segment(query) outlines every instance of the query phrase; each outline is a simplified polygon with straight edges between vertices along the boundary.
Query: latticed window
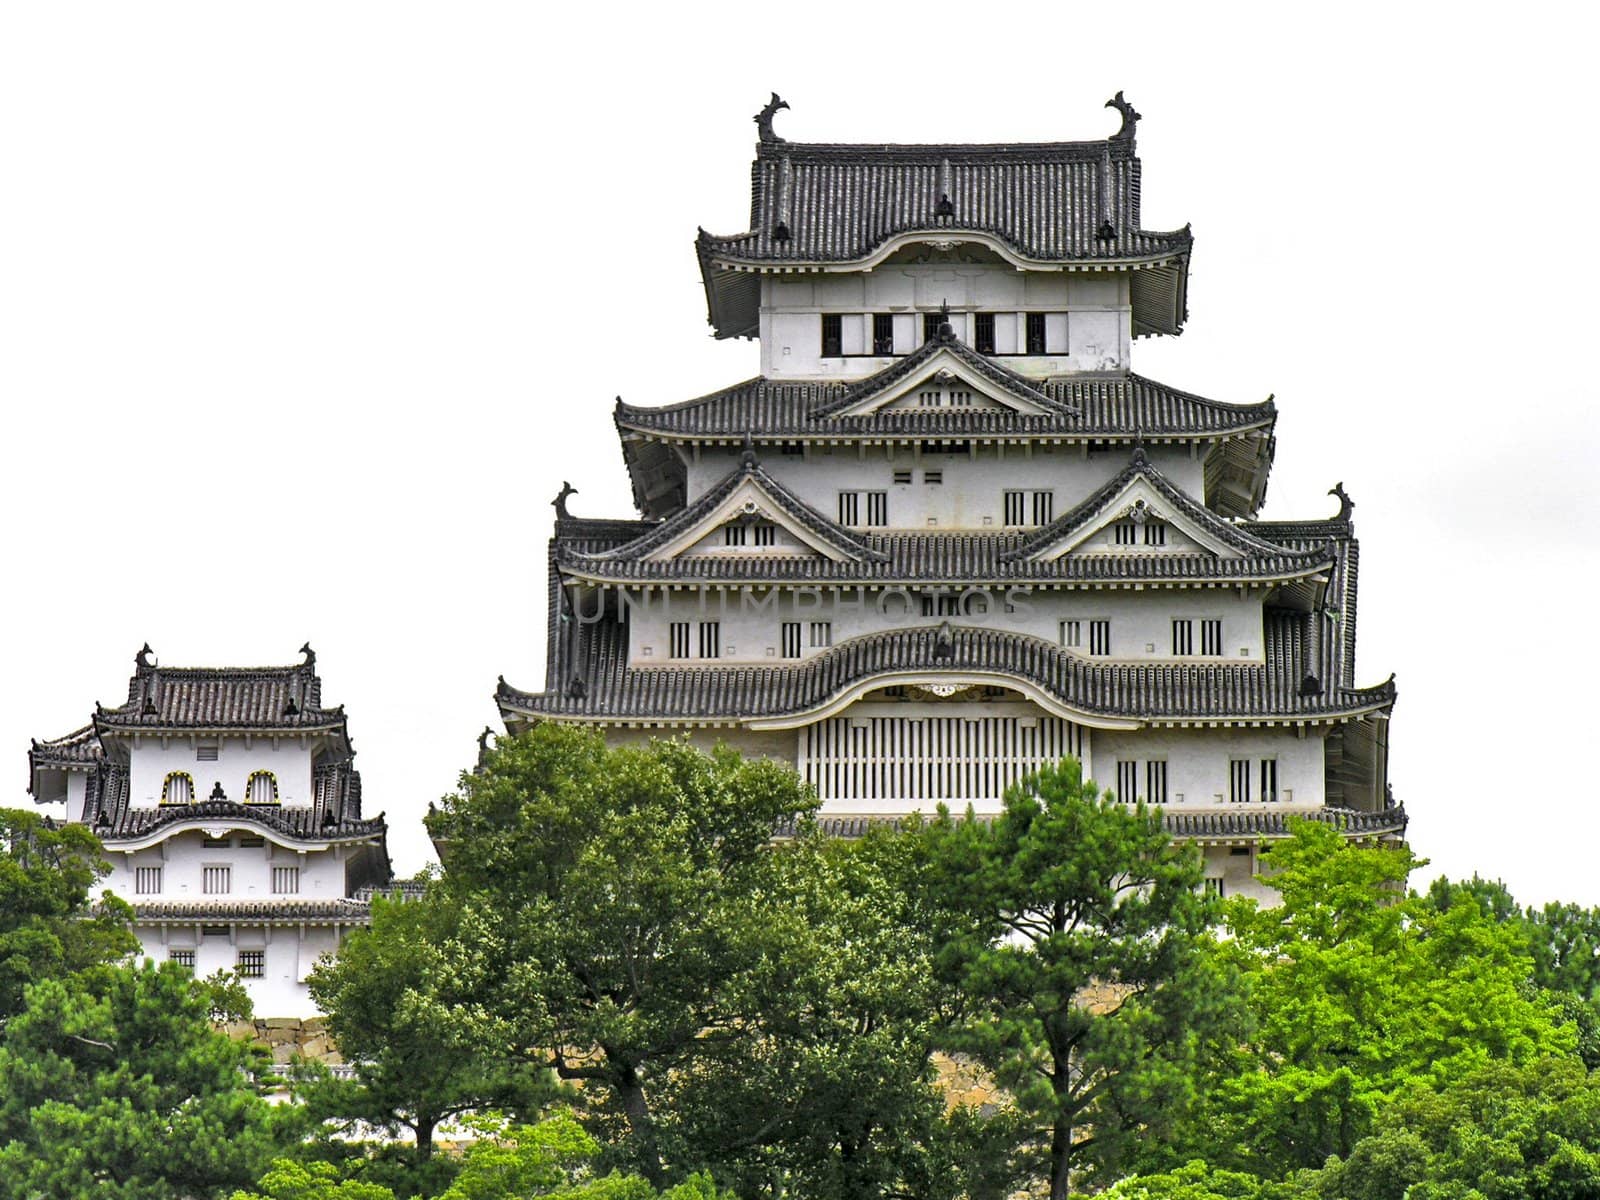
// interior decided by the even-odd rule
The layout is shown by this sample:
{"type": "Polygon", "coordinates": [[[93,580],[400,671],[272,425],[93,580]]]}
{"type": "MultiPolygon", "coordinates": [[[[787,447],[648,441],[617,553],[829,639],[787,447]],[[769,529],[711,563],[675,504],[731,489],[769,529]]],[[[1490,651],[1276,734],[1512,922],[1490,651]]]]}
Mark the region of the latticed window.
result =
{"type": "Polygon", "coordinates": [[[1147,520],[1143,529],[1143,538],[1145,546],[1162,547],[1166,545],[1166,535],[1167,527],[1164,521],[1152,520],[1147,520]]]}
{"type": "Polygon", "coordinates": [[[743,524],[731,523],[723,527],[724,546],[744,546],[746,542],[746,529],[743,524]]]}
{"type": "Polygon", "coordinates": [[[809,623],[809,643],[812,648],[825,648],[831,646],[832,640],[832,626],[830,621],[815,621],[809,623]]]}
{"type": "Polygon", "coordinates": [[[865,493],[867,514],[866,521],[867,526],[884,526],[888,525],[887,514],[887,491],[871,491],[865,493]]]}
{"type": "Polygon", "coordinates": [[[935,389],[921,391],[918,395],[918,406],[924,408],[938,408],[941,404],[941,392],[935,389]]]}
{"type": "Polygon", "coordinates": [[[236,969],[239,975],[246,978],[260,978],[264,976],[264,963],[265,951],[258,949],[242,949],[237,952],[236,969]]]}
{"type": "Polygon", "coordinates": [[[995,313],[977,313],[974,317],[974,347],[979,353],[995,355],[995,313]]]}
{"type": "Polygon", "coordinates": [[[1185,656],[1193,654],[1193,621],[1189,619],[1173,619],[1172,624],[1172,653],[1176,656],[1185,656]]]}
{"type": "Polygon", "coordinates": [[[698,626],[698,656],[702,658],[716,658],[720,656],[720,623],[715,621],[701,621],[698,626]]]}
{"type": "Polygon", "coordinates": [[[973,393],[969,390],[959,390],[951,390],[948,394],[948,404],[952,407],[964,408],[971,407],[973,403],[973,393]]]}
{"type": "Polygon", "coordinates": [[[753,543],[757,546],[773,546],[776,542],[776,526],[768,522],[759,522],[752,527],[753,543]]]}
{"type": "Polygon", "coordinates": [[[135,868],[135,894],[146,895],[160,894],[162,888],[162,868],[158,866],[145,866],[135,868]]]}
{"type": "Polygon", "coordinates": [[[214,744],[201,744],[196,747],[196,760],[214,762],[219,760],[219,747],[214,744]]]}
{"type": "Polygon", "coordinates": [[[181,966],[191,968],[195,967],[195,949],[185,947],[169,949],[169,961],[181,966]]]}
{"type": "Polygon", "coordinates": [[[1026,353],[1030,355],[1041,355],[1046,353],[1046,321],[1044,313],[1027,313],[1025,319],[1026,353]]]}
{"type": "Polygon", "coordinates": [[[1110,654],[1110,622],[1107,618],[1089,621],[1089,654],[1102,656],[1110,654]]]}
{"type": "Polygon", "coordinates": [[[1114,526],[1114,536],[1115,544],[1119,546],[1132,546],[1137,544],[1139,539],[1139,527],[1134,521],[1121,521],[1114,526]]]}
{"type": "Polygon", "coordinates": [[[823,314],[821,318],[821,356],[826,357],[842,357],[842,318],[840,314],[823,314]]]}
{"type": "Polygon", "coordinates": [[[1049,524],[1053,517],[1054,495],[1053,491],[1043,490],[1032,492],[1032,508],[1033,524],[1040,526],[1049,524]]]}
{"type": "Polygon", "coordinates": [[[1247,759],[1231,759],[1230,764],[1230,776],[1229,801],[1235,803],[1248,803],[1251,799],[1252,763],[1247,759]]]}
{"type": "Polygon", "coordinates": [[[801,624],[797,622],[782,622],[781,627],[781,649],[782,657],[789,659],[799,658],[801,654],[801,624]]]}
{"type": "Polygon", "coordinates": [[[1061,620],[1060,625],[1061,646],[1072,648],[1080,648],[1082,644],[1082,622],[1078,620],[1061,620]]]}
{"type": "Polygon", "coordinates": [[[1216,656],[1223,654],[1222,643],[1222,623],[1220,619],[1206,619],[1201,621],[1201,653],[1205,655],[1216,656]]]}
{"type": "Polygon", "coordinates": [[[164,778],[161,799],[161,804],[186,805],[194,803],[195,789],[192,776],[186,772],[171,772],[164,778]]]}
{"type": "Polygon", "coordinates": [[[688,658],[690,654],[690,622],[672,622],[670,626],[670,657],[675,658],[688,658]]]}
{"type": "Polygon", "coordinates": [[[873,340],[873,354],[882,356],[894,354],[893,319],[892,314],[879,313],[872,316],[873,340]]]}
{"type": "Polygon", "coordinates": [[[1225,898],[1225,884],[1222,877],[1205,877],[1204,882],[1204,895],[1220,898],[1225,898]]]}
{"type": "Polygon", "coordinates": [[[273,866],[271,872],[272,893],[282,895],[293,895],[299,893],[299,884],[300,870],[298,866],[273,866]]]}
{"type": "Polygon", "coordinates": [[[247,804],[278,804],[278,789],[275,776],[271,771],[260,770],[252,773],[248,779],[246,793],[247,804]]]}
{"type": "Polygon", "coordinates": [[[859,493],[852,491],[840,491],[839,496],[839,506],[838,519],[840,524],[848,526],[859,524],[859,493]]]}
{"type": "Polygon", "coordinates": [[[1263,758],[1259,763],[1260,799],[1264,802],[1276,802],[1278,798],[1278,775],[1277,770],[1278,764],[1276,758],[1263,758]]]}
{"type": "Polygon", "coordinates": [[[1007,490],[1003,492],[1004,524],[1008,526],[1020,526],[1026,524],[1027,500],[1027,493],[1020,490],[1007,490]]]}
{"type": "Polygon", "coordinates": [[[231,893],[231,867],[226,865],[202,866],[202,893],[208,895],[225,895],[231,893]]]}
{"type": "Polygon", "coordinates": [[[1133,760],[1117,760],[1117,775],[1116,800],[1131,803],[1137,799],[1138,762],[1133,760]]]}
{"type": "Polygon", "coordinates": [[[938,335],[939,327],[945,318],[939,313],[923,313],[922,318],[923,342],[933,341],[938,335]]]}
{"type": "Polygon", "coordinates": [[[1165,804],[1167,800],[1167,762],[1163,760],[1153,760],[1146,763],[1146,788],[1145,797],[1148,803],[1155,805],[1165,804]]]}

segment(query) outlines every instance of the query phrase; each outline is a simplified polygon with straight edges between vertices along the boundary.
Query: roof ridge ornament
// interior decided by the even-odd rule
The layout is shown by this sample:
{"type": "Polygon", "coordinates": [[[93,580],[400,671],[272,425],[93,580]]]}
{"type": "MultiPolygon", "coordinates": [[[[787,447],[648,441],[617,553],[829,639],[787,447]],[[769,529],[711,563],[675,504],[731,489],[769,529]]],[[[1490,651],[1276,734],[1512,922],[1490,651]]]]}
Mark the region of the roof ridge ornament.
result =
{"type": "Polygon", "coordinates": [[[772,127],[772,119],[778,111],[789,109],[789,105],[774,91],[769,101],[753,119],[758,126],[759,140],[764,143],[783,143],[787,140],[775,134],[772,127]]]}
{"type": "Polygon", "coordinates": [[[1134,142],[1136,134],[1136,124],[1142,117],[1131,104],[1125,100],[1123,91],[1119,90],[1113,98],[1107,101],[1104,107],[1117,109],[1121,116],[1122,122],[1120,128],[1107,140],[1134,142]]]}
{"type": "Polygon", "coordinates": [[[741,468],[747,471],[757,469],[758,461],[752,435],[747,430],[744,437],[741,459],[741,468]]]}
{"type": "Polygon", "coordinates": [[[135,660],[137,669],[141,672],[154,670],[156,664],[151,662],[149,657],[153,652],[150,644],[146,641],[136,655],[135,660]]]}
{"type": "Polygon", "coordinates": [[[316,660],[316,654],[308,641],[300,648],[300,652],[304,657],[304,661],[301,665],[304,669],[311,670],[315,668],[316,660]]]}
{"type": "Polygon", "coordinates": [[[953,217],[955,213],[953,201],[953,169],[949,158],[943,158],[940,164],[938,184],[938,192],[935,209],[935,217],[953,217]]]}
{"type": "Polygon", "coordinates": [[[1348,522],[1351,518],[1352,513],[1355,506],[1354,502],[1345,491],[1341,480],[1327,494],[1335,496],[1340,500],[1340,511],[1334,519],[1340,521],[1348,522]]]}
{"type": "Polygon", "coordinates": [[[784,155],[779,165],[777,208],[777,218],[773,231],[773,240],[783,242],[791,241],[791,218],[793,181],[794,171],[792,161],[788,155],[784,155]]]}
{"type": "MultiPolygon", "coordinates": [[[[569,482],[564,480],[561,490],[551,504],[556,510],[557,519],[569,519],[571,515],[567,508],[567,499],[570,495],[578,493],[578,489],[574,488],[569,482]]],[[[620,396],[617,400],[620,404],[620,396]]]]}
{"type": "Polygon", "coordinates": [[[947,299],[943,299],[938,313],[939,321],[936,333],[937,340],[941,342],[952,342],[957,339],[950,318],[951,314],[947,299]]]}

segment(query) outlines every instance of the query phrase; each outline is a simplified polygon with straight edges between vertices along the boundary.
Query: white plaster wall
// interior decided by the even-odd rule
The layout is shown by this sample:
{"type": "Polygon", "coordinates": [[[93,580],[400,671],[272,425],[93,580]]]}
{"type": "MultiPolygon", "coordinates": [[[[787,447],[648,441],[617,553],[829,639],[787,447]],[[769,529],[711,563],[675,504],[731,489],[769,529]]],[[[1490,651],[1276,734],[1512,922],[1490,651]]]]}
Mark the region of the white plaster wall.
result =
{"type": "Polygon", "coordinates": [[[287,806],[309,806],[312,802],[312,771],[315,742],[302,743],[298,737],[253,737],[227,736],[211,741],[219,748],[216,761],[197,760],[197,741],[188,737],[171,737],[164,746],[158,737],[139,737],[130,750],[130,802],[133,807],[154,807],[160,803],[163,781],[169,772],[185,771],[193,777],[197,801],[207,799],[215,783],[220,782],[228,800],[241,803],[246,799],[246,784],[252,771],[271,770],[277,778],[279,802],[287,806]]]}
{"type": "Polygon", "coordinates": [[[240,847],[240,838],[252,834],[230,833],[231,847],[204,847],[204,832],[192,830],[177,833],[152,847],[132,852],[107,851],[112,870],[104,886],[128,902],[153,901],[201,902],[225,898],[206,896],[202,889],[202,868],[207,865],[231,866],[231,900],[272,900],[271,872],[272,866],[296,866],[300,867],[298,899],[332,899],[345,897],[345,848],[337,845],[322,851],[302,853],[275,845],[269,840],[261,847],[240,847]],[[161,894],[136,895],[136,867],[162,866],[161,894]]]}
{"type": "Polygon", "coordinates": [[[1275,907],[1281,899],[1276,890],[1256,879],[1255,872],[1259,870],[1258,851],[1253,847],[1208,846],[1203,849],[1204,868],[1207,878],[1222,880],[1222,893],[1225,898],[1243,896],[1255,899],[1265,907],[1275,907]]]}
{"type": "Polygon", "coordinates": [[[257,1017],[311,1017],[320,1013],[303,982],[321,956],[336,952],[342,931],[330,926],[306,926],[303,931],[295,926],[235,925],[225,934],[205,934],[199,925],[140,925],[135,929],[145,955],[155,961],[166,961],[175,947],[195,950],[194,972],[201,978],[220,970],[235,970],[240,949],[259,949],[265,952],[263,977],[243,981],[257,1017]]]}
{"type": "MultiPolygon", "coordinates": [[[[627,592],[631,663],[636,666],[673,665],[669,625],[676,621],[720,621],[721,662],[780,663],[782,622],[830,621],[833,645],[857,636],[916,626],[936,626],[948,619],[954,626],[992,628],[1035,636],[1058,645],[1061,620],[1082,620],[1083,653],[1087,651],[1089,620],[1108,619],[1111,623],[1111,659],[1133,662],[1262,662],[1264,653],[1262,611],[1264,592],[1233,589],[1114,590],[1074,591],[999,587],[952,588],[947,594],[961,597],[966,616],[948,616],[922,616],[920,593],[911,589],[763,589],[709,588],[705,591],[627,592]],[[1224,655],[1173,657],[1171,621],[1177,619],[1222,619],[1224,655]]],[[[802,660],[824,651],[810,646],[809,628],[802,628],[802,660]]],[[[1198,651],[1201,632],[1194,628],[1194,645],[1198,651]]]]}
{"type": "MultiPolygon", "coordinates": [[[[1031,449],[990,445],[952,453],[920,453],[915,446],[837,447],[822,445],[803,455],[767,455],[760,461],[767,472],[825,517],[837,519],[840,490],[887,490],[889,529],[905,531],[1004,530],[1003,494],[1007,489],[1054,490],[1054,512],[1060,517],[1129,465],[1130,450],[1084,452],[1082,445],[1036,446],[1031,449]],[[912,470],[912,484],[894,484],[895,470],[912,470]],[[928,470],[942,472],[941,484],[924,482],[928,470]]],[[[1149,459],[1177,487],[1193,497],[1204,495],[1204,463],[1185,448],[1161,445],[1148,448],[1149,459]]],[[[704,450],[687,465],[686,497],[691,504],[740,465],[740,450],[704,450]]]]}
{"type": "MultiPolygon", "coordinates": [[[[881,266],[865,273],[763,277],[760,323],[763,375],[779,378],[860,378],[892,364],[895,358],[857,354],[842,358],[821,357],[821,313],[895,315],[895,353],[908,353],[922,341],[922,314],[936,312],[947,302],[957,337],[971,345],[974,341],[973,312],[996,312],[996,349],[1010,369],[1034,377],[1081,372],[1123,371],[1130,367],[1131,313],[1126,275],[1019,271],[1009,265],[918,264],[881,266]],[[1065,335],[1051,341],[1052,353],[1032,357],[1015,353],[1023,343],[1018,313],[1040,311],[1064,315],[1065,335]]],[[[870,326],[865,344],[846,335],[846,351],[870,347],[870,326]]]]}
{"type": "Polygon", "coordinates": [[[1094,779],[1104,789],[1115,789],[1118,760],[1166,759],[1168,766],[1168,806],[1175,808],[1222,808],[1233,812],[1250,806],[1290,811],[1322,807],[1325,801],[1322,736],[1313,730],[1302,735],[1289,728],[1157,729],[1135,731],[1091,730],[1094,779]],[[1255,799],[1248,805],[1228,803],[1230,761],[1237,757],[1251,760],[1253,792],[1259,781],[1255,773],[1257,760],[1270,757],[1278,759],[1279,802],[1269,805],[1255,799]]]}
{"type": "Polygon", "coordinates": [[[68,820],[79,820],[91,824],[97,814],[86,812],[88,774],[81,771],[66,772],[66,815],[68,820]]]}

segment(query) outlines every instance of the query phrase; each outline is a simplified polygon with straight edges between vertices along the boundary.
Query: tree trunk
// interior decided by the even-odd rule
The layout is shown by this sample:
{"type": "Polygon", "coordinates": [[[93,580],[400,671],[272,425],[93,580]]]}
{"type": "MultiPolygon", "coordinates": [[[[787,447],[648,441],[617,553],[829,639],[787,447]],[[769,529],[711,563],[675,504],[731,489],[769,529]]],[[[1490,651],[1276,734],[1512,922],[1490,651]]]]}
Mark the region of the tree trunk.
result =
{"type": "Polygon", "coordinates": [[[425,1164],[431,1159],[434,1149],[433,1135],[437,1124],[436,1118],[419,1115],[413,1127],[416,1141],[416,1161],[420,1164],[425,1164]]]}
{"type": "Polygon", "coordinates": [[[622,1071],[616,1086],[632,1133],[637,1144],[641,1172],[649,1183],[658,1190],[664,1189],[667,1182],[659,1151],[653,1117],[636,1071],[630,1067],[622,1071]]]}
{"type": "Polygon", "coordinates": [[[1070,1192],[1070,1169],[1073,1127],[1070,1120],[1063,1117],[1056,1120],[1052,1128],[1050,1200],[1068,1200],[1070,1192]]]}

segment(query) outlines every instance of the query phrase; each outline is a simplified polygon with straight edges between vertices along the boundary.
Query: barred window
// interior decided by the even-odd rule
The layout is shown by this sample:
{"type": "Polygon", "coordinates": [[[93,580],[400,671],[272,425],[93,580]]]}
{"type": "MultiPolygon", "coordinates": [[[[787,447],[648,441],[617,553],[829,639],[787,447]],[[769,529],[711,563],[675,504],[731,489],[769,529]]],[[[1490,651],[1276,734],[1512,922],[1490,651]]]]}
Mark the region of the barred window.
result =
{"type": "Polygon", "coordinates": [[[812,648],[826,648],[832,645],[832,627],[830,621],[815,621],[809,623],[809,643],[812,648]]]}
{"type": "Polygon", "coordinates": [[[720,656],[720,623],[715,621],[701,621],[698,627],[698,657],[712,659],[720,656]]]}
{"type": "Polygon", "coordinates": [[[991,355],[995,354],[995,313],[975,313],[974,347],[979,353],[991,355]]]}
{"type": "Polygon", "coordinates": [[[1146,789],[1145,798],[1151,805],[1163,805],[1167,803],[1167,762],[1163,760],[1153,760],[1146,763],[1146,789]]]}
{"type": "Polygon", "coordinates": [[[1220,619],[1206,619],[1201,621],[1201,653],[1205,655],[1217,656],[1222,654],[1222,623],[1220,619]]]}
{"type": "Polygon", "coordinates": [[[246,792],[247,803],[256,804],[278,804],[278,788],[274,773],[260,769],[252,773],[248,778],[246,792]]]}
{"type": "Polygon", "coordinates": [[[195,950],[191,948],[170,948],[168,957],[170,961],[180,966],[191,968],[195,967],[195,950]]]}
{"type": "Polygon", "coordinates": [[[146,895],[159,894],[162,890],[162,866],[145,866],[135,868],[135,894],[146,895]]]}
{"type": "Polygon", "coordinates": [[[724,540],[724,546],[744,546],[746,542],[746,527],[740,523],[730,523],[723,526],[724,540]]]}
{"type": "Polygon", "coordinates": [[[973,402],[973,393],[969,390],[960,389],[948,391],[948,406],[962,408],[972,407],[973,402]]]}
{"type": "Polygon", "coordinates": [[[1145,545],[1155,547],[1161,547],[1166,545],[1166,526],[1165,522],[1154,520],[1147,520],[1144,526],[1143,540],[1145,545]]]}
{"type": "Polygon", "coordinates": [[[893,319],[892,314],[878,313],[872,316],[873,338],[873,355],[890,355],[894,354],[893,319]]]}
{"type": "Polygon", "coordinates": [[[1061,646],[1078,649],[1082,644],[1082,622],[1078,620],[1061,620],[1060,625],[1061,646]]]}
{"type": "Polygon", "coordinates": [[[842,357],[842,318],[840,314],[823,314],[821,318],[821,356],[826,357],[842,357]]]}
{"type": "Polygon", "coordinates": [[[1226,893],[1224,880],[1220,877],[1205,877],[1204,882],[1204,895],[1220,898],[1225,898],[1226,893]]]}
{"type": "Polygon", "coordinates": [[[1260,785],[1260,799],[1264,802],[1276,802],[1278,798],[1278,775],[1277,770],[1278,764],[1276,758],[1265,758],[1260,761],[1259,779],[1260,785]]]}
{"type": "Polygon", "coordinates": [[[922,320],[923,342],[933,341],[937,336],[940,325],[945,318],[941,313],[923,313],[922,320]]]}
{"type": "Polygon", "coordinates": [[[299,884],[300,868],[296,866],[273,866],[271,873],[272,893],[282,895],[293,895],[299,893],[299,884]]]}
{"type": "Polygon", "coordinates": [[[670,657],[680,659],[690,657],[690,622],[672,622],[670,626],[670,657]]]}
{"type": "Polygon", "coordinates": [[[801,656],[801,624],[797,622],[782,622],[781,627],[781,655],[787,659],[795,659],[801,656]]]}
{"type": "Polygon", "coordinates": [[[865,493],[866,499],[867,516],[866,525],[871,526],[887,526],[887,491],[871,491],[865,493]]]}
{"type": "Polygon", "coordinates": [[[1189,619],[1173,619],[1171,623],[1172,631],[1172,652],[1174,656],[1187,656],[1193,654],[1193,621],[1189,619]]]}
{"type": "Polygon", "coordinates": [[[219,747],[215,744],[201,744],[196,747],[196,761],[217,761],[219,756],[219,747]]]}
{"type": "Polygon", "coordinates": [[[1116,800],[1132,804],[1137,798],[1138,762],[1131,760],[1117,760],[1117,777],[1116,800]]]}
{"type": "Polygon", "coordinates": [[[1025,325],[1026,345],[1026,353],[1030,355],[1041,355],[1046,353],[1046,328],[1045,313],[1026,313],[1025,325]]]}
{"type": "Polygon", "coordinates": [[[1251,799],[1252,763],[1247,759],[1231,759],[1230,767],[1229,801],[1235,803],[1248,803],[1251,799]]]}
{"type": "Polygon", "coordinates": [[[1020,490],[1007,490],[1003,492],[1004,524],[1008,526],[1020,526],[1026,524],[1027,494],[1020,490]]]}
{"type": "Polygon", "coordinates": [[[187,805],[194,803],[195,789],[192,776],[186,772],[171,772],[164,779],[160,803],[174,805],[187,805]]]}
{"type": "Polygon", "coordinates": [[[1032,506],[1033,524],[1039,526],[1048,525],[1053,518],[1054,492],[1047,490],[1032,492],[1032,506]]]}
{"type": "Polygon", "coordinates": [[[918,406],[924,408],[938,408],[941,404],[941,394],[938,389],[925,390],[918,393],[918,406]]]}
{"type": "Polygon", "coordinates": [[[754,546],[772,546],[776,544],[776,526],[769,522],[759,522],[752,526],[754,546]]]}
{"type": "Polygon", "coordinates": [[[893,472],[892,480],[895,485],[910,485],[913,481],[913,471],[909,469],[898,469],[893,472]]]}
{"type": "Polygon", "coordinates": [[[859,524],[859,493],[852,491],[840,491],[839,496],[839,506],[838,519],[840,524],[848,526],[859,524]]]}
{"type": "Polygon", "coordinates": [[[1089,625],[1090,643],[1089,654],[1102,656],[1110,654],[1110,621],[1105,619],[1091,621],[1089,625]]]}
{"type": "Polygon", "coordinates": [[[236,969],[239,975],[246,978],[260,978],[264,976],[264,950],[252,950],[242,949],[237,952],[236,969]]]}
{"type": "Polygon", "coordinates": [[[1116,523],[1114,527],[1114,541],[1117,546],[1132,546],[1138,544],[1139,527],[1134,521],[1122,521],[1116,523]]]}
{"type": "Polygon", "coordinates": [[[231,893],[231,867],[226,865],[202,866],[202,893],[208,895],[225,895],[231,893]]]}

